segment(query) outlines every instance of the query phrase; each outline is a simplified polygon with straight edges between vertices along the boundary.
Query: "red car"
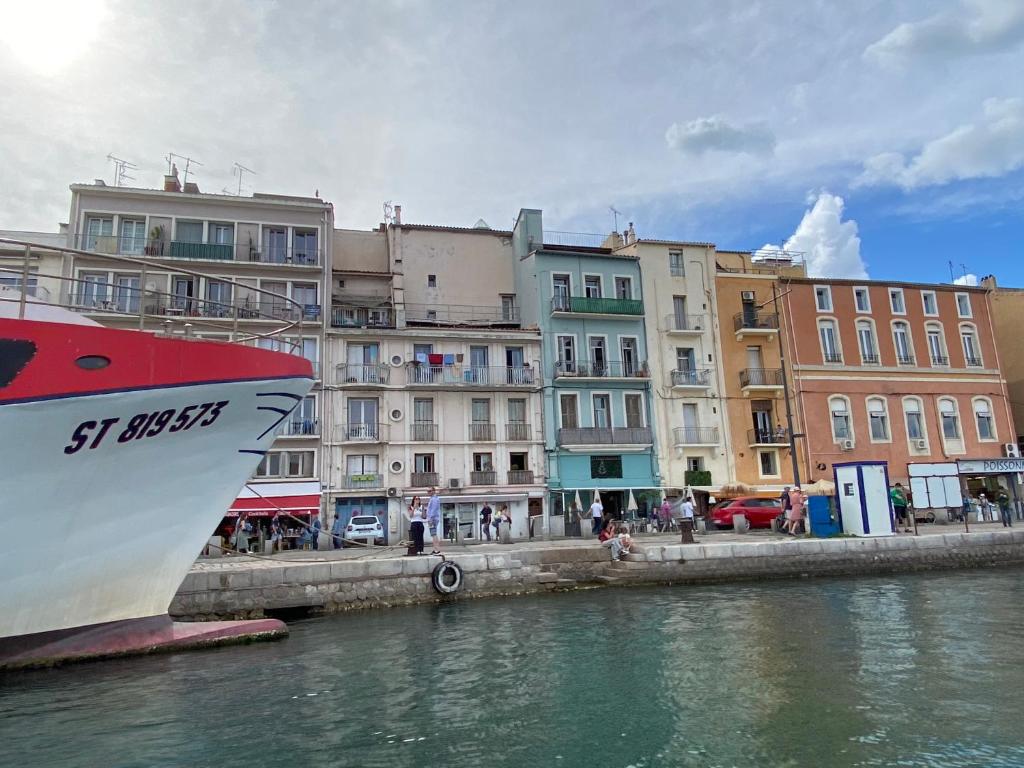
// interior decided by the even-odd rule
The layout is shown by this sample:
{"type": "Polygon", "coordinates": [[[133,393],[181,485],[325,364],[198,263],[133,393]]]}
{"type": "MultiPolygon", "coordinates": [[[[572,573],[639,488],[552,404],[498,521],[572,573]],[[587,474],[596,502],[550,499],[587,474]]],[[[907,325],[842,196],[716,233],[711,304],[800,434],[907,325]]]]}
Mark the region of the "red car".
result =
{"type": "Polygon", "coordinates": [[[732,528],[734,514],[744,514],[751,528],[770,528],[772,520],[776,518],[781,512],[781,502],[776,498],[763,498],[746,496],[724,501],[716,505],[711,512],[712,523],[719,528],[732,528]]]}

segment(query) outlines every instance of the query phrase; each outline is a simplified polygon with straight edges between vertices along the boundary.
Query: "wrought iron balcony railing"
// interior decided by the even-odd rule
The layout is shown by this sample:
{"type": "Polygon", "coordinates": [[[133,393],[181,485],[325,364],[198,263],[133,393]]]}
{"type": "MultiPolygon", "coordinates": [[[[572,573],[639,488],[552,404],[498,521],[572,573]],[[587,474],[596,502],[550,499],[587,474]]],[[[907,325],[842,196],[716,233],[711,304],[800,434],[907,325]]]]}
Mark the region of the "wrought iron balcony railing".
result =
{"type": "Polygon", "coordinates": [[[413,441],[436,442],[438,433],[438,426],[436,423],[422,422],[414,422],[410,425],[411,429],[411,438],[413,441]]]}
{"type": "Polygon", "coordinates": [[[411,472],[411,485],[414,487],[430,487],[438,485],[438,478],[439,476],[437,472],[411,472]]]}
{"type": "Polygon", "coordinates": [[[719,442],[719,431],[718,427],[677,427],[673,429],[673,441],[674,445],[717,445],[719,442]]]}
{"type": "Polygon", "coordinates": [[[506,424],[506,439],[510,441],[526,441],[531,440],[532,431],[531,424],[524,422],[510,422],[506,424]]]}
{"type": "Polygon", "coordinates": [[[734,315],[734,330],[738,332],[744,330],[766,331],[779,329],[779,316],[775,313],[768,313],[756,311],[749,312],[741,312],[734,315]]]}
{"type": "Polygon", "coordinates": [[[741,370],[739,375],[741,387],[783,387],[782,369],[770,369],[756,368],[741,370]]]}
{"type": "Polygon", "coordinates": [[[665,322],[665,328],[670,331],[686,332],[684,331],[697,332],[708,330],[710,326],[710,318],[706,315],[674,314],[666,315],[665,322]]]}
{"type": "Polygon", "coordinates": [[[509,470],[507,474],[507,483],[510,485],[526,485],[535,483],[533,470],[509,470]]]}
{"type": "Polygon", "coordinates": [[[386,385],[390,382],[391,367],[385,364],[342,364],[337,367],[337,384],[355,384],[386,385]]]}
{"type": "Polygon", "coordinates": [[[483,485],[495,485],[497,482],[497,471],[490,470],[486,471],[470,471],[470,485],[476,486],[483,485]]]}
{"type": "Polygon", "coordinates": [[[475,441],[494,442],[495,438],[495,426],[493,423],[471,422],[469,425],[469,439],[475,441]]]}
{"type": "Polygon", "coordinates": [[[609,360],[599,361],[578,360],[572,361],[558,360],[555,364],[554,374],[556,378],[561,377],[606,378],[649,378],[649,371],[646,365],[636,361],[613,361],[609,360]]]}
{"type": "Polygon", "coordinates": [[[683,369],[670,371],[670,378],[671,386],[678,387],[706,387],[710,385],[713,371],[710,369],[683,369]]]}
{"type": "Polygon", "coordinates": [[[771,429],[751,429],[747,431],[748,444],[752,446],[761,445],[788,445],[790,441],[790,437],[789,430],[781,426],[771,429]]]}
{"type": "Polygon", "coordinates": [[[558,441],[560,445],[587,445],[591,444],[610,445],[643,445],[652,443],[652,432],[650,428],[606,427],[578,427],[576,428],[559,428],[558,433],[558,441]]]}
{"type": "Polygon", "coordinates": [[[551,301],[551,312],[615,315],[640,316],[644,313],[643,300],[635,299],[602,298],[579,296],[554,296],[551,301]]]}

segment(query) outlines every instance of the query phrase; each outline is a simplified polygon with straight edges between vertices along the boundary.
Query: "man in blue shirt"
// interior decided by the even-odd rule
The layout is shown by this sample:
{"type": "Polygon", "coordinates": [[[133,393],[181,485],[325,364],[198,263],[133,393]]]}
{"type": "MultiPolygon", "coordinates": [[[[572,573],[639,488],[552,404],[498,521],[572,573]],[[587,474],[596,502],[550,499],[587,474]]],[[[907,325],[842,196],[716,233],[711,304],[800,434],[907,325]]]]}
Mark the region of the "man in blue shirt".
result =
{"type": "Polygon", "coordinates": [[[432,538],[433,548],[432,555],[441,555],[441,538],[440,534],[441,518],[441,504],[437,488],[433,486],[430,491],[430,496],[427,507],[426,515],[428,527],[432,538]]]}

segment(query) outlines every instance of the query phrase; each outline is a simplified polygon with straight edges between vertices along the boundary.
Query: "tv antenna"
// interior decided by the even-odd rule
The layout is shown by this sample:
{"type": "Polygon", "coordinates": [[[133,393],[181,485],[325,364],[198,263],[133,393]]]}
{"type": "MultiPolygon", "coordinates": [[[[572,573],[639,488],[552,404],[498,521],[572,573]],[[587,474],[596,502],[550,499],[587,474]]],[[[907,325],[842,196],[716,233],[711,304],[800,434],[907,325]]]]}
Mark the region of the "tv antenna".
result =
{"type": "Polygon", "coordinates": [[[618,231],[617,219],[619,215],[623,215],[613,206],[609,206],[609,211],[613,214],[614,230],[615,232],[619,232],[618,231]]]}
{"type": "Polygon", "coordinates": [[[167,175],[171,175],[175,158],[185,161],[184,170],[184,174],[181,183],[183,188],[187,181],[191,165],[202,166],[202,163],[190,157],[179,155],[170,151],[165,158],[168,164],[167,175]]]}
{"type": "Polygon", "coordinates": [[[129,175],[128,171],[137,169],[136,165],[126,160],[117,157],[111,154],[107,154],[107,160],[113,162],[115,166],[114,179],[114,185],[120,187],[126,181],[134,180],[135,177],[129,175]]]}
{"type": "Polygon", "coordinates": [[[383,216],[385,224],[389,224],[393,223],[394,216],[393,205],[391,200],[383,202],[383,216]]]}
{"type": "Polygon", "coordinates": [[[241,196],[243,184],[243,175],[246,173],[257,175],[255,171],[244,166],[237,162],[236,161],[233,165],[232,173],[238,177],[237,195],[241,196]]]}

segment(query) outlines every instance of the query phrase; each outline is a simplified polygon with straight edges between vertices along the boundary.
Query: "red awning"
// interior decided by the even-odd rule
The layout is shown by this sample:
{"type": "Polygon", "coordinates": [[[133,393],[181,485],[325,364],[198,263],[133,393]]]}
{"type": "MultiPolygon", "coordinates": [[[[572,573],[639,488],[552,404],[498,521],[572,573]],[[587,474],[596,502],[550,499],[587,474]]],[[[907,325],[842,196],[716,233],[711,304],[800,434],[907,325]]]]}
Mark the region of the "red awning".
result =
{"type": "Polygon", "coordinates": [[[248,498],[237,498],[225,516],[234,517],[244,510],[252,516],[272,516],[279,511],[285,513],[304,516],[318,514],[320,507],[320,499],[318,495],[269,496],[265,498],[258,497],[248,498]]]}

